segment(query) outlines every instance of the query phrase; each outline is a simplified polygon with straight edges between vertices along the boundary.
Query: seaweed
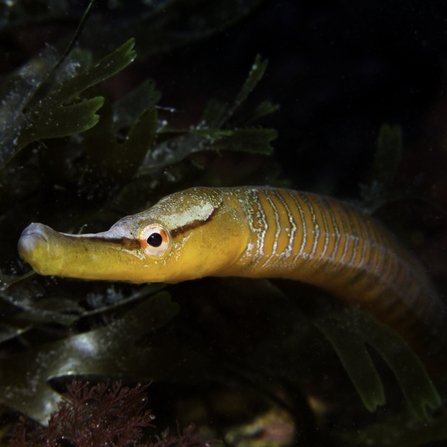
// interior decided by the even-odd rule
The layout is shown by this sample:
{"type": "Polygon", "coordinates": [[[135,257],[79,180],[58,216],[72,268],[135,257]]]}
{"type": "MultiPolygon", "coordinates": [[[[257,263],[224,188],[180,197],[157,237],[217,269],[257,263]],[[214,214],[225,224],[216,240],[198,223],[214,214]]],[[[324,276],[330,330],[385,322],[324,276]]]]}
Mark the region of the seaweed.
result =
{"type": "MultiPolygon", "coordinates": [[[[64,64],[56,71],[55,76],[49,86],[43,86],[53,67],[49,71],[41,70],[36,80],[36,73],[31,64],[26,66],[16,74],[17,79],[10,79],[6,82],[10,87],[10,91],[3,101],[0,110],[0,117],[4,123],[0,136],[1,140],[0,149],[0,171],[4,169],[7,165],[24,147],[32,142],[48,138],[59,138],[82,132],[96,125],[100,119],[96,113],[104,102],[104,97],[82,98],[82,93],[90,87],[112,76],[125,67],[135,59],[133,48],[135,40],[131,39],[99,62],[86,66],[88,59],[88,54],[78,51],[74,51],[64,64]],[[37,100],[35,95],[42,89],[46,90],[45,97],[37,100]]],[[[49,63],[48,51],[40,56],[40,60],[33,63],[45,65],[49,63]]]]}
{"type": "MultiPolygon", "coordinates": [[[[215,100],[209,101],[198,123],[188,129],[172,129],[168,127],[161,128],[157,136],[157,143],[154,149],[148,152],[139,172],[140,175],[153,173],[173,163],[177,163],[193,153],[210,150],[219,151],[225,150],[254,153],[265,155],[272,155],[273,149],[270,144],[277,136],[277,132],[273,129],[249,128],[236,128],[242,124],[232,120],[265,73],[267,62],[257,55],[248,76],[232,103],[227,106],[215,100]]],[[[245,117],[244,123],[248,123],[265,115],[277,111],[279,107],[270,103],[264,102],[255,108],[253,113],[245,117]]]]}
{"type": "MultiPolygon", "coordinates": [[[[48,379],[66,375],[91,374],[109,376],[118,376],[139,375],[143,377],[157,377],[164,371],[160,354],[157,350],[148,351],[138,347],[132,348],[135,339],[149,331],[155,331],[169,321],[178,312],[178,307],[169,300],[169,296],[165,291],[144,300],[146,293],[133,298],[142,301],[136,308],[105,326],[44,344],[23,353],[18,353],[1,360],[2,380],[0,384],[1,392],[1,401],[44,424],[60,400],[60,395],[46,384],[48,379]],[[32,375],[28,374],[30,364],[33,364],[35,369],[32,375]],[[13,369],[7,365],[14,365],[13,369]],[[119,362],[114,361],[119,358],[119,362]]],[[[87,314],[83,318],[90,318],[87,314]]]]}
{"type": "Polygon", "coordinates": [[[368,213],[373,213],[385,204],[389,202],[390,198],[395,194],[392,190],[392,185],[397,173],[401,157],[402,149],[402,129],[398,126],[390,126],[387,124],[382,124],[379,130],[373,165],[371,171],[371,178],[369,184],[360,184],[360,192],[362,200],[362,206],[368,213]]]}
{"type": "Polygon", "coordinates": [[[333,313],[329,316],[321,316],[315,319],[316,326],[322,331],[332,344],[357,390],[366,408],[372,411],[386,402],[383,384],[365,345],[368,344],[374,348],[387,363],[395,375],[410,408],[416,418],[423,421],[429,421],[429,414],[426,407],[435,410],[441,406],[441,399],[422,362],[404,340],[392,330],[370,317],[353,308],[347,308],[341,313],[333,313]]]}
{"type": "MultiPolygon", "coordinates": [[[[401,203],[406,201],[415,202],[420,202],[425,204],[439,212],[443,216],[447,217],[447,209],[434,201],[429,199],[426,195],[422,195],[409,186],[406,190],[395,189],[393,184],[397,175],[400,162],[401,161],[403,144],[402,129],[399,125],[390,126],[387,124],[382,124],[379,129],[375,154],[374,155],[374,162],[371,171],[371,179],[369,184],[360,184],[361,207],[367,212],[372,214],[380,212],[381,208],[385,207],[393,203],[401,203]]],[[[403,233],[402,227],[405,227],[405,222],[400,222],[400,230],[395,233],[403,233]]]]}
{"type": "MultiPolygon", "coordinates": [[[[133,176],[146,154],[146,159],[141,169],[159,169],[181,160],[194,152],[202,150],[232,150],[271,154],[270,141],[277,137],[273,129],[222,129],[263,76],[267,63],[257,56],[248,78],[230,107],[221,110],[218,119],[212,117],[209,106],[198,125],[190,129],[177,130],[162,128],[158,130],[160,143],[152,149],[157,123],[157,114],[154,108],[160,97],[152,82],[148,80],[113,106],[104,106],[104,96],[89,97],[84,94],[86,90],[119,72],[135,59],[136,54],[133,50],[134,38],[130,40],[95,64],[91,64],[91,56],[88,52],[76,50],[54,71],[56,61],[54,51],[48,49],[37,59],[23,68],[0,86],[4,92],[9,87],[9,92],[1,103],[0,114],[4,124],[1,134],[0,155],[0,172],[26,146],[35,141],[51,138],[60,138],[94,129],[84,134],[83,138],[89,161],[87,163],[92,172],[98,172],[100,163],[105,170],[101,175],[113,178],[120,175],[127,181],[133,176]],[[117,143],[115,132],[129,126],[130,130],[122,144],[117,143]],[[189,139],[177,146],[169,140],[183,134],[189,134],[189,139]],[[36,72],[33,65],[50,67],[36,72]],[[110,152],[108,157],[104,157],[104,142],[110,152]],[[44,98],[36,99],[41,91],[45,91],[44,98]],[[122,163],[130,159],[127,170],[122,163]],[[138,102],[130,109],[138,95],[138,102]],[[97,113],[102,106],[103,112],[97,113]]],[[[278,108],[264,103],[250,118],[258,118],[274,111],[278,108]]]]}
{"type": "Polygon", "coordinates": [[[198,440],[194,433],[194,427],[190,426],[183,430],[177,424],[177,435],[170,436],[168,428],[155,441],[141,443],[145,428],[153,427],[152,423],[155,418],[151,410],[147,408],[147,400],[146,396],[149,385],[138,384],[131,388],[123,386],[121,381],[114,382],[108,381],[92,385],[88,382],[83,383],[73,380],[68,386],[62,400],[58,405],[58,409],[52,413],[46,427],[36,425],[28,430],[26,418],[22,417],[15,426],[10,437],[10,447],[58,447],[68,442],[79,447],[94,447],[108,445],[119,447],[124,447],[129,445],[145,447],[204,447],[208,445],[198,440]]]}

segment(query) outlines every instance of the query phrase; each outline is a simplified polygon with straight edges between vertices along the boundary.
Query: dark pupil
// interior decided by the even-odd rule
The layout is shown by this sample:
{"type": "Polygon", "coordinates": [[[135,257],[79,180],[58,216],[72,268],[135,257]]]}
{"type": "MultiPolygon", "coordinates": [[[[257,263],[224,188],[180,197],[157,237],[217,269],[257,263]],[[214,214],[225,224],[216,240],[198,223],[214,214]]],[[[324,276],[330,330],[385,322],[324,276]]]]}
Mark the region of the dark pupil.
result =
{"type": "Polygon", "coordinates": [[[162,243],[162,236],[158,233],[153,233],[148,237],[147,241],[150,246],[155,247],[159,247],[162,243]]]}

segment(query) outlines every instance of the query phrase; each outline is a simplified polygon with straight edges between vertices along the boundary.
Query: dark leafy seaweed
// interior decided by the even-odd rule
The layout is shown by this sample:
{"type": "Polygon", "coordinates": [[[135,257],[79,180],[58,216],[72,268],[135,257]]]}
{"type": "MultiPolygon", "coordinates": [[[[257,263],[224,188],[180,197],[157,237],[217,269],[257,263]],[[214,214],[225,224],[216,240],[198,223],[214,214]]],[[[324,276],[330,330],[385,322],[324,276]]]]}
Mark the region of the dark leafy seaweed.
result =
{"type": "MultiPolygon", "coordinates": [[[[248,128],[236,128],[232,120],[263,76],[267,66],[267,61],[262,59],[257,55],[248,76],[232,103],[227,106],[220,102],[213,99],[209,101],[203,114],[197,125],[189,129],[172,129],[168,127],[163,127],[159,129],[155,146],[153,150],[149,151],[139,171],[139,175],[146,175],[157,171],[171,164],[179,162],[188,156],[197,152],[213,150],[218,151],[227,150],[272,155],[273,149],[270,144],[277,136],[276,130],[272,129],[248,128]]],[[[245,124],[275,111],[279,108],[269,103],[264,102],[256,108],[254,112],[246,117],[245,124]]]]}
{"type": "Polygon", "coordinates": [[[144,301],[137,307],[113,323],[101,328],[43,345],[38,348],[22,354],[16,354],[0,361],[0,369],[2,373],[2,379],[0,383],[0,400],[14,408],[45,424],[61,398],[60,394],[49,387],[47,382],[50,378],[65,375],[91,374],[109,376],[121,376],[136,375],[150,380],[168,374],[169,362],[163,366],[161,359],[161,352],[134,346],[135,339],[146,332],[153,331],[164,325],[176,315],[178,306],[169,301],[169,296],[165,291],[160,293],[144,301]],[[29,374],[30,364],[34,365],[34,374],[29,374]],[[12,369],[9,365],[15,365],[12,369]],[[117,357],[120,361],[116,362],[117,357]]]}
{"type": "Polygon", "coordinates": [[[397,378],[406,399],[415,416],[420,420],[429,420],[427,408],[436,409],[441,405],[441,400],[437,391],[419,358],[400,336],[390,329],[378,322],[373,318],[359,312],[352,308],[347,308],[343,314],[334,314],[327,318],[320,318],[316,320],[316,325],[330,340],[352,380],[364,404],[370,411],[374,411],[378,406],[385,404],[385,396],[382,381],[365,347],[365,343],[371,345],[385,360],[397,378]]]}
{"type": "Polygon", "coordinates": [[[113,120],[116,132],[124,128],[130,128],[137,119],[140,116],[146,111],[151,109],[157,105],[161,98],[161,92],[157,90],[153,81],[149,79],[143,82],[136,88],[126,95],[118,99],[112,104],[113,112],[113,120]]]}
{"type": "MultiPolygon", "coordinates": [[[[104,97],[82,98],[81,94],[90,87],[112,76],[129,64],[136,56],[133,50],[134,41],[130,40],[97,63],[84,69],[80,60],[84,53],[76,53],[82,56],[76,60],[72,57],[62,68],[66,70],[76,69],[74,73],[69,77],[66,71],[61,84],[54,82],[49,86],[44,98],[36,100],[35,95],[39,89],[45,88],[42,83],[46,81],[51,68],[40,73],[40,79],[35,80],[35,72],[30,64],[18,73],[20,83],[13,85],[9,94],[2,103],[0,110],[0,117],[7,117],[6,123],[0,132],[0,170],[4,169],[9,162],[22,149],[31,142],[47,138],[58,138],[82,132],[96,125],[100,118],[96,113],[104,102],[104,97]],[[78,72],[77,66],[81,68],[78,72]]],[[[48,51],[42,55],[42,64],[49,63],[48,51]]]]}
{"type": "MultiPolygon", "coordinates": [[[[362,204],[364,208],[370,212],[373,212],[391,199],[395,194],[390,189],[397,173],[401,157],[402,149],[402,129],[398,126],[390,126],[384,123],[379,130],[377,143],[371,175],[371,180],[369,185],[361,185],[362,204]]],[[[398,195],[402,198],[402,192],[398,195]]]]}

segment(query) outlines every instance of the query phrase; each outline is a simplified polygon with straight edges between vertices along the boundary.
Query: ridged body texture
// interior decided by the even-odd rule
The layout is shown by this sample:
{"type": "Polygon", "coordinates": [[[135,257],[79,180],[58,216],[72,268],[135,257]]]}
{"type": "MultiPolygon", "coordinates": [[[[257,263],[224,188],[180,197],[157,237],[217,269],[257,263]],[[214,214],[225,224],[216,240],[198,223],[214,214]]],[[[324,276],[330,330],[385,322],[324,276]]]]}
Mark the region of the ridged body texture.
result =
{"type": "Polygon", "coordinates": [[[22,234],[19,244],[20,254],[38,273],[88,279],[121,280],[136,282],[177,282],[209,276],[235,276],[257,278],[281,278],[299,281],[316,286],[347,302],[354,303],[395,329],[424,355],[431,355],[447,344],[445,309],[424,270],[409,252],[379,223],[357,208],[333,199],[312,194],[282,189],[256,187],[214,188],[196,187],[167,196],[146,211],[122,219],[105,232],[96,234],[74,235],[59,233],[42,224],[31,224],[22,234]]]}
{"type": "Polygon", "coordinates": [[[227,190],[237,197],[246,217],[250,232],[250,241],[241,258],[224,274],[237,276],[292,279],[314,285],[344,300],[357,304],[409,338],[424,337],[419,326],[425,326],[427,333],[438,334],[441,339],[445,337],[445,309],[424,270],[409,252],[382,225],[360,210],[337,200],[313,194],[273,188],[242,188],[227,190]]]}

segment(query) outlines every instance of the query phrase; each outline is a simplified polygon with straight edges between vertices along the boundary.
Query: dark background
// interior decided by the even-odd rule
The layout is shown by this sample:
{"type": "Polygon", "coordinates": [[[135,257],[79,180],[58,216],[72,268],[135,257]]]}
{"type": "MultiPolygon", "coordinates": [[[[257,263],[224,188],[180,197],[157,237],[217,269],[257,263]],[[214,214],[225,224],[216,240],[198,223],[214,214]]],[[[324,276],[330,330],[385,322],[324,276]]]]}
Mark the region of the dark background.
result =
{"type": "MultiPolygon", "coordinates": [[[[280,138],[274,143],[276,157],[281,163],[284,175],[292,180],[292,186],[298,189],[326,189],[333,194],[355,196],[358,182],[367,183],[379,127],[382,123],[399,124],[403,128],[405,158],[415,151],[426,152],[444,136],[443,117],[439,115],[444,99],[445,56],[447,47],[447,7],[441,2],[409,1],[311,2],[289,1],[266,1],[253,13],[233,27],[200,42],[148,61],[145,66],[164,94],[163,103],[194,111],[200,110],[204,101],[212,95],[229,100],[243,80],[257,52],[270,61],[267,73],[256,93],[261,99],[266,97],[282,106],[278,113],[267,118],[263,124],[278,129],[280,138]],[[185,100],[199,103],[183,105],[185,100]]],[[[438,164],[441,154],[433,154],[425,163],[438,164]]],[[[414,175],[423,175],[428,167],[419,166],[420,172],[414,175]]],[[[405,179],[410,183],[415,180],[410,176],[405,179]]]]}

